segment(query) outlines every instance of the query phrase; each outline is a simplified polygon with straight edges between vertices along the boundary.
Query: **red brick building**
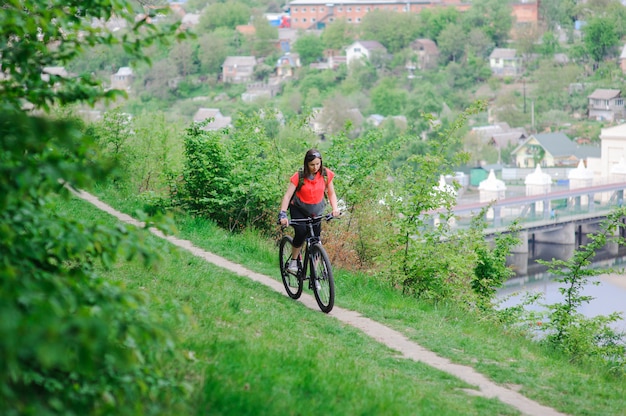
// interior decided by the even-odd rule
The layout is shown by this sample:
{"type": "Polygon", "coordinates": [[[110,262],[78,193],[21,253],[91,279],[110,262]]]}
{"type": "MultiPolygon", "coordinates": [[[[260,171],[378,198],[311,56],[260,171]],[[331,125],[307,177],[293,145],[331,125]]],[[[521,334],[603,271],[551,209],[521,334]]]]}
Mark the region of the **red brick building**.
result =
{"type": "MultiPolygon", "coordinates": [[[[344,19],[348,22],[356,24],[360,23],[365,15],[374,10],[384,10],[402,13],[418,13],[426,8],[447,7],[454,7],[461,11],[467,11],[472,5],[459,0],[407,0],[403,1],[393,0],[341,0],[337,2],[326,0],[294,0],[289,3],[289,8],[291,27],[297,29],[321,29],[337,19],[344,19]]],[[[512,4],[515,21],[519,23],[537,23],[538,17],[539,0],[531,3],[521,2],[512,4]]]]}
{"type": "Polygon", "coordinates": [[[540,1],[538,0],[533,2],[520,2],[512,4],[513,10],[513,14],[516,23],[521,24],[537,24],[539,20],[539,5],[540,1]]]}

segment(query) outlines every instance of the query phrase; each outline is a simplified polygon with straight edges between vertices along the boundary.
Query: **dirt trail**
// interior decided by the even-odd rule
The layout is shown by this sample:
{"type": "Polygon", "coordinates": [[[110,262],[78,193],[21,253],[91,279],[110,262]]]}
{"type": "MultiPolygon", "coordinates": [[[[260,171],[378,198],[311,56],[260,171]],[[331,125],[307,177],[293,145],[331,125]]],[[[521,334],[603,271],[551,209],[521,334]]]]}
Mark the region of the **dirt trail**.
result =
{"type": "MultiPolygon", "coordinates": [[[[377,341],[402,354],[405,358],[424,363],[435,368],[450,374],[478,388],[478,390],[464,390],[469,394],[490,398],[495,398],[519,410],[523,415],[536,416],[551,416],[566,415],[548,407],[544,406],[508,388],[498,385],[468,366],[456,364],[445,358],[441,357],[410,340],[399,332],[361,315],[357,312],[335,306],[329,315],[344,323],[359,329],[377,341]]],[[[282,283],[268,276],[251,271],[238,264],[194,246],[191,242],[171,236],[167,236],[155,229],[151,229],[152,233],[193,254],[220,267],[263,284],[286,296],[282,283]]],[[[123,222],[137,226],[142,227],[142,223],[102,202],[92,195],[81,190],[76,195],[91,203],[100,209],[114,216],[123,222]]],[[[303,293],[300,301],[309,308],[317,311],[318,307],[313,296],[303,293]]]]}

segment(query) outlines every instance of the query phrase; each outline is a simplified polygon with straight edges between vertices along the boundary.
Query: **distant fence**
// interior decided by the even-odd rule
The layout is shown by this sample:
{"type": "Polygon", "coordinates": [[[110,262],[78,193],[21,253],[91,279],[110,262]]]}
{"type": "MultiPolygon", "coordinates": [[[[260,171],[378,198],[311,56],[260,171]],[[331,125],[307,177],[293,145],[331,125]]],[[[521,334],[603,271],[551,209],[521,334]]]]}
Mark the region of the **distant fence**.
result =
{"type": "MultiPolygon", "coordinates": [[[[526,176],[527,176],[535,171],[535,168],[502,168],[502,175],[501,179],[505,181],[521,180],[525,180],[526,176]]],[[[558,167],[544,168],[542,167],[541,169],[543,173],[549,174],[553,180],[564,180],[568,179],[569,172],[573,169],[571,168],[558,167]]]]}

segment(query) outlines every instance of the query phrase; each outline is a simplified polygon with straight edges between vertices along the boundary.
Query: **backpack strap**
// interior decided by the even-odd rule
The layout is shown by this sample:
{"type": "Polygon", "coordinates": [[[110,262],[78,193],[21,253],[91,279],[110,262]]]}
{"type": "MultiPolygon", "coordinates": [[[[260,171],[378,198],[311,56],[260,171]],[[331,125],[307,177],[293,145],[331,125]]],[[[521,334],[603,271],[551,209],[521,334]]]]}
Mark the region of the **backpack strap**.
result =
{"type": "Polygon", "coordinates": [[[303,170],[301,167],[298,171],[298,184],[296,188],[296,192],[298,192],[302,187],[304,183],[304,175],[303,170]]]}

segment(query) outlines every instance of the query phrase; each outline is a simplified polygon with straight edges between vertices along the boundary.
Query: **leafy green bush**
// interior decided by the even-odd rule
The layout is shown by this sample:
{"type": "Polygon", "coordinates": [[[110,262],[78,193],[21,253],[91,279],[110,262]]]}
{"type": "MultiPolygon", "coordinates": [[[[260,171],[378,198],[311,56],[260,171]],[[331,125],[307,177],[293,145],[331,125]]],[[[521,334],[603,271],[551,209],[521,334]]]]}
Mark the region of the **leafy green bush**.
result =
{"type": "Polygon", "coordinates": [[[562,285],[558,288],[563,297],[563,301],[547,304],[542,303],[543,296],[538,294],[527,297],[521,305],[497,312],[510,326],[521,328],[533,328],[541,341],[555,349],[564,352],[573,361],[594,366],[602,366],[611,372],[623,375],[626,371],[626,334],[615,329],[612,324],[622,319],[621,314],[613,313],[607,316],[602,315],[587,317],[580,312],[578,308],[594,299],[590,296],[582,294],[584,288],[588,283],[599,284],[599,281],[589,281],[592,277],[613,271],[609,269],[593,268],[592,262],[597,250],[609,242],[622,245],[626,243],[617,231],[625,226],[622,220],[626,213],[626,208],[620,208],[611,212],[602,225],[602,232],[586,235],[590,242],[576,250],[572,258],[565,260],[537,261],[548,266],[548,272],[556,276],[556,281],[562,285]],[[525,310],[527,306],[540,307],[539,310],[525,310]]]}
{"type": "Polygon", "coordinates": [[[482,219],[484,215],[478,215],[472,220],[480,225],[474,227],[478,232],[474,234],[473,238],[476,243],[473,250],[476,255],[476,261],[473,272],[474,275],[471,284],[473,290],[478,296],[479,305],[486,310],[492,310],[494,305],[493,301],[496,295],[498,289],[500,289],[506,280],[514,274],[513,270],[507,266],[506,261],[508,255],[510,255],[512,248],[520,242],[516,232],[518,228],[517,224],[513,223],[509,228],[509,232],[496,235],[492,245],[480,238],[484,235],[482,232],[486,224],[482,219]]]}
{"type": "Polygon", "coordinates": [[[615,370],[623,373],[626,369],[626,341],[625,334],[615,330],[609,325],[621,319],[620,313],[614,313],[607,316],[586,317],[577,310],[594,298],[583,294],[583,288],[589,282],[589,278],[612,271],[591,268],[596,251],[612,240],[612,242],[623,245],[625,241],[616,231],[625,226],[621,219],[626,215],[626,208],[618,208],[612,212],[603,223],[601,233],[587,235],[591,242],[576,249],[572,258],[566,260],[538,261],[549,266],[548,271],[556,276],[558,282],[564,285],[558,289],[564,297],[563,301],[547,305],[546,319],[541,328],[545,333],[545,342],[568,353],[575,361],[596,363],[601,362],[607,364],[615,370]]]}
{"type": "Polygon", "coordinates": [[[228,224],[228,218],[221,206],[226,205],[223,201],[228,190],[231,167],[226,157],[226,150],[221,142],[221,134],[217,132],[204,132],[197,124],[187,129],[187,134],[184,141],[185,147],[185,165],[182,178],[183,182],[174,197],[176,201],[184,206],[192,212],[211,218],[224,227],[228,224]]]}
{"type": "Polygon", "coordinates": [[[183,182],[180,186],[176,200],[196,213],[206,216],[214,220],[221,226],[234,231],[250,226],[266,230],[273,227],[281,198],[286,188],[288,178],[298,166],[294,164],[288,167],[287,162],[295,159],[281,157],[282,151],[278,148],[276,139],[267,138],[264,121],[258,113],[250,117],[241,115],[233,129],[219,132],[202,130],[201,125],[194,125],[187,129],[185,140],[185,165],[183,171],[183,182]]]}
{"type": "Polygon", "coordinates": [[[329,162],[337,176],[335,187],[338,198],[350,214],[347,220],[334,226],[346,234],[341,239],[344,250],[357,253],[359,267],[368,267],[373,265],[377,259],[387,255],[385,248],[386,240],[383,236],[392,233],[388,226],[390,219],[390,211],[380,203],[380,197],[388,191],[390,184],[388,179],[390,171],[389,162],[397,150],[407,138],[397,137],[389,143],[384,143],[380,130],[372,130],[353,139],[348,138],[346,131],[334,136],[327,152],[329,162]]]}
{"type": "Polygon", "coordinates": [[[75,185],[85,184],[100,173],[96,161],[88,159],[92,148],[73,123],[33,118],[15,110],[6,109],[0,113],[0,130],[4,137],[1,189],[2,199],[0,238],[0,353],[3,358],[0,368],[0,414],[158,414],[158,407],[171,405],[184,396],[185,387],[174,375],[162,371],[168,362],[176,359],[173,339],[146,310],[144,298],[98,277],[95,268],[98,260],[108,267],[120,258],[130,258],[141,254],[149,265],[157,258],[125,226],[111,227],[70,221],[54,213],[54,194],[67,192],[60,182],[70,177],[75,185]]]}
{"type": "MultiPolygon", "coordinates": [[[[108,173],[92,138],[85,136],[83,126],[70,118],[54,117],[48,111],[63,105],[115,97],[119,92],[104,92],[101,86],[88,76],[64,77],[53,75],[42,77],[41,69],[48,66],[63,66],[88,46],[115,44],[120,40],[103,29],[90,26],[92,19],[126,18],[133,28],[121,38],[126,54],[141,58],[142,46],[174,32],[174,27],[159,29],[143,20],[134,26],[134,12],[125,1],[69,1],[52,0],[45,2],[4,1],[0,18],[1,49],[16,52],[2,54],[0,62],[5,75],[0,81],[0,340],[0,415],[77,415],[98,414],[133,415],[158,414],[177,411],[187,392],[186,386],[169,366],[178,360],[174,339],[156,317],[147,312],[146,299],[98,276],[97,265],[109,266],[118,261],[139,256],[149,265],[157,258],[137,233],[124,226],[111,227],[95,223],[71,221],[55,211],[55,201],[68,194],[68,187],[87,188],[108,173]]],[[[113,147],[124,144],[121,135],[109,142],[113,147]]]]}
{"type": "Polygon", "coordinates": [[[496,236],[493,242],[486,240],[483,233],[485,225],[484,212],[474,217],[469,229],[452,231],[448,225],[453,222],[453,218],[439,217],[440,224],[435,227],[426,227],[414,237],[403,256],[407,259],[402,263],[397,262],[390,266],[390,278],[393,284],[401,288],[404,292],[418,297],[435,301],[452,300],[467,308],[479,308],[485,311],[492,310],[496,292],[513,272],[506,264],[506,258],[512,247],[519,243],[513,226],[509,232],[496,236]]]}

